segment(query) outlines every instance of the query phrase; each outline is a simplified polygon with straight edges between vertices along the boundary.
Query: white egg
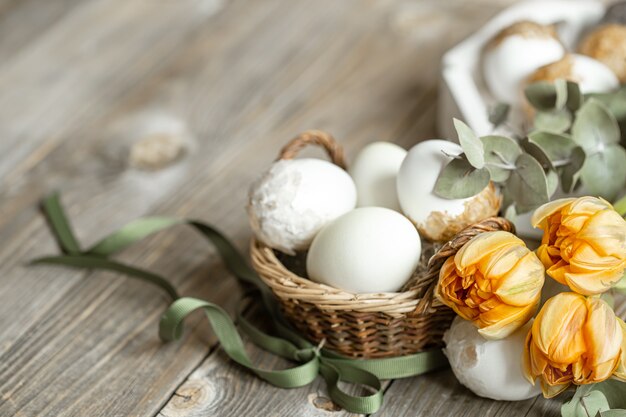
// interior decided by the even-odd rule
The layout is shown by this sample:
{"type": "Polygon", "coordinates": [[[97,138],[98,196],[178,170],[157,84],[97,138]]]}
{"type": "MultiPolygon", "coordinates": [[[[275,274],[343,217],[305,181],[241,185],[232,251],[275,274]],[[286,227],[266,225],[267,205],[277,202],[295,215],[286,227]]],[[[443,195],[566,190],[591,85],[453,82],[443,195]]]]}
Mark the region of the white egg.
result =
{"type": "Polygon", "coordinates": [[[248,213],[251,226],[258,238],[268,246],[292,255],[298,250],[306,250],[315,236],[323,226],[356,207],[356,187],[347,172],[332,163],[319,159],[307,159],[283,160],[275,162],[263,176],[252,185],[249,195],[248,213]]]}
{"type": "Polygon", "coordinates": [[[451,328],[444,334],[444,341],[446,345],[444,352],[448,358],[451,368],[459,382],[479,396],[496,400],[511,401],[519,401],[535,397],[541,392],[538,384],[533,386],[523,375],[523,353],[526,336],[532,325],[532,321],[527,324],[506,338],[498,340],[487,340],[480,335],[477,328],[470,322],[457,317],[452,324],[451,328]]]}
{"type": "Polygon", "coordinates": [[[491,93],[497,100],[514,105],[519,104],[522,98],[522,85],[525,79],[538,68],[561,58],[565,52],[564,48],[555,35],[552,28],[531,22],[519,22],[509,27],[504,29],[489,43],[484,51],[483,60],[483,66],[484,78],[491,93]]]}
{"type": "Polygon", "coordinates": [[[433,189],[441,171],[451,159],[450,155],[458,155],[462,153],[461,146],[446,140],[428,140],[419,143],[410,149],[399,170],[397,180],[397,189],[400,205],[404,214],[416,224],[421,236],[434,241],[445,241],[453,237],[457,232],[478,221],[497,214],[500,204],[500,200],[496,193],[495,188],[491,185],[475,196],[463,199],[448,199],[440,197],[434,193],[433,189]]]}
{"type": "Polygon", "coordinates": [[[315,238],[308,253],[306,264],[308,275],[311,280],[354,293],[373,293],[398,291],[408,281],[418,264],[421,253],[421,244],[418,232],[408,219],[397,212],[386,208],[376,207],[365,207],[356,209],[340,217],[322,229],[315,238]]]}
{"type": "Polygon", "coordinates": [[[577,82],[582,93],[603,93],[613,91],[619,87],[619,81],[617,77],[610,68],[601,62],[588,56],[576,54],[567,54],[562,59],[542,67],[535,71],[527,80],[527,84],[540,81],[548,81],[552,82],[558,79],[565,79],[577,82]]]}
{"type": "Polygon", "coordinates": [[[400,212],[396,189],[396,176],[402,162],[408,152],[396,144],[385,142],[375,142],[366,146],[358,153],[349,170],[357,189],[357,207],[373,206],[384,207],[400,212]]]}

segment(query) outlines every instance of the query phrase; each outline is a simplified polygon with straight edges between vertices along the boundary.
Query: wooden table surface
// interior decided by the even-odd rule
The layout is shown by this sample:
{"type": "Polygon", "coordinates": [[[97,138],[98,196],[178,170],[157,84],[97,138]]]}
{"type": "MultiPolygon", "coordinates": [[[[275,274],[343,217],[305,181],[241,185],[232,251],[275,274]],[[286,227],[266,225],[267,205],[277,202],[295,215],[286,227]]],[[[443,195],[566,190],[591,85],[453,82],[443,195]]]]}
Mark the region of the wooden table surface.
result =
{"type": "MultiPolygon", "coordinates": [[[[79,239],[87,245],[138,216],[159,214],[198,218],[220,226],[245,252],[250,235],[244,210],[248,184],[274,159],[280,146],[301,130],[316,128],[331,132],[344,144],[349,156],[366,143],[385,139],[408,147],[423,139],[434,137],[440,55],[513,0],[316,0],[0,0],[0,416],[347,416],[327,399],[324,383],[319,378],[312,386],[291,390],[275,389],[227,360],[201,313],[191,317],[183,340],[163,345],[157,337],[157,324],[168,300],[155,288],[112,273],[79,271],[49,266],[27,267],[28,259],[58,251],[36,206],[39,199],[52,190],[60,190],[79,239]],[[152,151],[144,146],[160,140],[185,150],[180,158],[146,169],[152,151]]],[[[203,240],[190,230],[181,226],[144,241],[121,254],[122,261],[160,272],[171,278],[182,294],[205,298],[233,312],[239,296],[238,287],[203,240]]],[[[385,405],[378,416],[558,416],[559,403],[538,398],[517,403],[495,402],[476,397],[458,383],[449,370],[386,383],[385,405]]],[[[256,362],[268,367],[284,366],[282,361],[249,347],[256,362]]]]}

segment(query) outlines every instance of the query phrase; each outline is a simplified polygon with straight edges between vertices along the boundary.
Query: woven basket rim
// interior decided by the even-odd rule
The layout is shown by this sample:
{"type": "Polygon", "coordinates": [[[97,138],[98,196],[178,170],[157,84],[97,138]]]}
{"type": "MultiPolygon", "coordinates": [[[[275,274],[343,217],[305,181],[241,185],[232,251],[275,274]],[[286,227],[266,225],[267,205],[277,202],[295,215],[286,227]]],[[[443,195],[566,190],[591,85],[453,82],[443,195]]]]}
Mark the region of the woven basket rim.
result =
{"type": "Polygon", "coordinates": [[[415,310],[420,300],[421,296],[426,290],[426,285],[412,287],[403,291],[391,292],[354,293],[313,281],[307,278],[301,277],[288,269],[276,256],[273,249],[253,237],[251,241],[251,255],[253,264],[264,282],[271,288],[275,295],[281,298],[289,298],[311,303],[324,310],[348,310],[366,312],[383,312],[391,314],[406,314],[415,310]]]}
{"type": "MultiPolygon", "coordinates": [[[[322,310],[333,311],[349,311],[379,313],[385,313],[393,316],[414,315],[425,313],[443,305],[433,294],[435,286],[438,280],[439,270],[445,259],[457,252],[462,245],[477,234],[492,230],[514,230],[513,226],[508,220],[498,217],[491,217],[466,228],[458,233],[449,241],[439,248],[435,248],[435,253],[429,260],[421,259],[416,271],[400,291],[394,292],[353,293],[301,277],[287,268],[277,257],[273,250],[253,235],[250,246],[250,252],[253,266],[261,278],[279,299],[290,299],[300,303],[310,303],[322,310]]],[[[308,146],[318,146],[325,150],[331,162],[344,169],[347,165],[342,147],[329,133],[316,130],[309,130],[302,133],[294,138],[281,149],[277,160],[295,158],[302,149],[308,146]]]]}

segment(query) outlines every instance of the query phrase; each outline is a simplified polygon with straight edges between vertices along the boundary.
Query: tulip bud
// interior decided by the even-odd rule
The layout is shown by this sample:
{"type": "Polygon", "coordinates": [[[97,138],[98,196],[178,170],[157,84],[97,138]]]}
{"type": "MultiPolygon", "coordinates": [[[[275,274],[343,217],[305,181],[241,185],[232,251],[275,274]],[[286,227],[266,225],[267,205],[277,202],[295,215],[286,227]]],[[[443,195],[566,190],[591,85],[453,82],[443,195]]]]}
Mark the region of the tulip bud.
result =
{"type": "Polygon", "coordinates": [[[478,328],[481,335],[489,339],[500,339],[507,336],[525,324],[536,311],[540,298],[540,292],[544,282],[544,268],[537,256],[526,247],[524,242],[510,233],[501,231],[483,233],[474,237],[461,248],[454,257],[448,258],[441,268],[436,292],[436,296],[464,319],[472,321],[478,328]]]}
{"type": "Polygon", "coordinates": [[[590,298],[571,292],[559,294],[547,301],[535,319],[526,340],[524,355],[524,374],[533,385],[538,377],[544,396],[548,398],[556,396],[573,384],[579,385],[601,382],[611,377],[626,380],[625,364],[626,338],[626,327],[621,319],[617,318],[609,305],[600,298],[590,298]]]}
{"type": "Polygon", "coordinates": [[[541,228],[544,232],[541,245],[537,253],[547,270],[547,274],[557,281],[568,286],[571,290],[584,295],[599,294],[609,289],[620,280],[626,268],[626,222],[613,208],[609,203],[602,199],[593,197],[581,197],[556,200],[539,207],[535,212],[532,219],[533,226],[541,228]]]}

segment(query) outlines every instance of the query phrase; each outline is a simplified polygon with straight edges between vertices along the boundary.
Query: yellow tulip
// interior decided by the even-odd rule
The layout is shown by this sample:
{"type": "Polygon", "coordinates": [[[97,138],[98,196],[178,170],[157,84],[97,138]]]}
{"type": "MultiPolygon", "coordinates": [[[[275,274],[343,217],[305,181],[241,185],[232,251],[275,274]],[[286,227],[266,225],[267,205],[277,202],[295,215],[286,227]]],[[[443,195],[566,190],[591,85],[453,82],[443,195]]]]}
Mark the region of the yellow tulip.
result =
{"type": "Polygon", "coordinates": [[[580,385],[600,382],[612,377],[626,381],[626,326],[622,320],[616,317],[610,306],[600,298],[589,298],[573,292],[566,292],[557,295],[546,302],[537,316],[527,337],[524,355],[524,372],[529,381],[534,384],[539,377],[544,396],[548,398],[553,397],[566,389],[572,384],[580,385]]]}
{"type": "Polygon", "coordinates": [[[479,234],[465,244],[454,257],[449,257],[441,268],[436,292],[436,296],[445,304],[466,320],[471,320],[479,329],[479,333],[490,339],[504,338],[523,325],[532,317],[536,310],[540,299],[540,292],[544,282],[544,267],[536,255],[525,246],[524,242],[510,233],[502,231],[496,231],[479,234]]]}
{"type": "Polygon", "coordinates": [[[557,281],[568,286],[574,291],[584,295],[600,294],[620,281],[626,267],[626,222],[606,200],[593,197],[581,197],[556,200],[542,206],[535,211],[532,220],[533,226],[541,228],[544,232],[541,246],[536,252],[547,269],[547,274],[557,281]]]}

